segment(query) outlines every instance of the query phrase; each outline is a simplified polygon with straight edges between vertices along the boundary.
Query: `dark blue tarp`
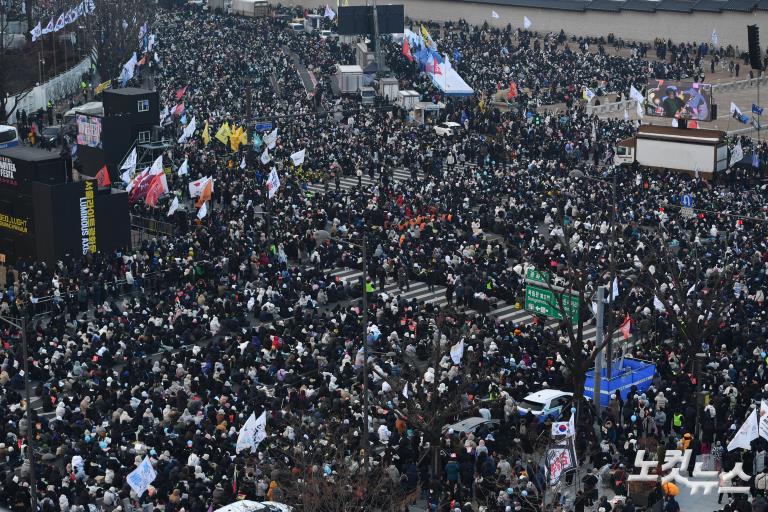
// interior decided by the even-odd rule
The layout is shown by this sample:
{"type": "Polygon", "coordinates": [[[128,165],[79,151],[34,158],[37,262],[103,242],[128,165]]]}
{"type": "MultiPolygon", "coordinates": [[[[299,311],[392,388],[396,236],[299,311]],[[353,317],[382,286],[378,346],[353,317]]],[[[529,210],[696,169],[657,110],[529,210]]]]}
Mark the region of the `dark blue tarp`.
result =
{"type": "MultiPolygon", "coordinates": [[[[617,392],[621,394],[622,399],[626,399],[627,394],[633,385],[641,392],[647,391],[656,372],[656,366],[648,362],[629,358],[625,358],[622,367],[619,360],[614,361],[612,372],[612,378],[608,378],[607,369],[603,368],[602,373],[600,397],[600,403],[603,407],[607,406],[610,399],[610,395],[617,392]]],[[[593,369],[587,373],[584,395],[594,400],[594,391],[595,373],[593,369]]]]}

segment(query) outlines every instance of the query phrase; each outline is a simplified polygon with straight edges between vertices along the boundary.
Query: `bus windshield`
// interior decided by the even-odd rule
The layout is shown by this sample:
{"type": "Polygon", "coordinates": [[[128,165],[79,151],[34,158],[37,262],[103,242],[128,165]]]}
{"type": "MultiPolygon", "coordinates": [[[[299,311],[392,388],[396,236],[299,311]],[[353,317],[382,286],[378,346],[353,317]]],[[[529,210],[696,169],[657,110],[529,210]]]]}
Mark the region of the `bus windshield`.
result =
{"type": "Polygon", "coordinates": [[[17,131],[15,127],[11,126],[4,125],[0,125],[0,149],[5,148],[11,147],[15,146],[19,144],[19,140],[17,131]]]}

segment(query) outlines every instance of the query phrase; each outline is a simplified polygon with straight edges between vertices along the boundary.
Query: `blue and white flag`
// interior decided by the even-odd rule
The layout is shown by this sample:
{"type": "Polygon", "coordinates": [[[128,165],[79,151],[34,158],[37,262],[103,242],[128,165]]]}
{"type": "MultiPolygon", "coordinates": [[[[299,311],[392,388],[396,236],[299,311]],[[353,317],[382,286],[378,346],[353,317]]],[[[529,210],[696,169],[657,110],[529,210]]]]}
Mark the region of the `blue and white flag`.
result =
{"type": "Polygon", "coordinates": [[[78,18],[77,11],[76,9],[71,9],[67,12],[66,17],[66,23],[69,24],[74,23],[77,19],[78,18]]]}
{"type": "Polygon", "coordinates": [[[169,217],[172,215],[179,209],[180,205],[178,198],[179,197],[174,197],[174,198],[171,204],[168,212],[167,215],[169,217]]]}
{"type": "Polygon", "coordinates": [[[759,168],[760,166],[760,160],[757,151],[754,151],[752,157],[752,166],[756,168],[759,168]]]}
{"type": "Polygon", "coordinates": [[[464,354],[464,344],[463,339],[456,344],[451,347],[450,352],[450,356],[454,364],[460,364],[464,354]]]}
{"type": "Polygon", "coordinates": [[[718,42],[718,35],[716,31],[716,29],[713,29],[711,36],[711,42],[713,46],[717,46],[718,42]]]}
{"type": "Polygon", "coordinates": [[[47,34],[55,31],[55,23],[53,19],[52,18],[45,28],[42,29],[42,34],[45,35],[47,34]]]}
{"type": "Polygon", "coordinates": [[[532,25],[532,23],[530,19],[526,16],[524,16],[524,19],[523,24],[525,29],[528,30],[532,25]]]}
{"type": "Polygon", "coordinates": [[[132,179],[136,169],[137,161],[137,151],[135,146],[125,160],[121,165],[120,170],[125,170],[126,172],[122,174],[128,175],[128,180],[123,179],[126,183],[132,179]]]}
{"type": "Polygon", "coordinates": [[[732,166],[737,163],[741,161],[744,157],[743,149],[740,140],[731,152],[731,156],[729,166],[732,166]]]}
{"type": "Polygon", "coordinates": [[[120,77],[121,85],[124,87],[127,82],[134,76],[135,67],[137,63],[137,56],[135,52],[134,52],[128,62],[123,66],[122,71],[120,77]]]}
{"type": "Polygon", "coordinates": [[[188,173],[188,158],[185,158],[185,159],[179,168],[177,172],[179,176],[187,175],[188,173]]]}
{"type": "Polygon", "coordinates": [[[290,157],[294,166],[297,167],[302,165],[305,159],[306,148],[296,152],[290,155],[290,157]]]}
{"type": "Polygon", "coordinates": [[[324,17],[328,18],[332,20],[336,17],[336,13],[330,8],[328,4],[326,4],[325,8],[324,17]]]}
{"type": "Polygon", "coordinates": [[[54,28],[54,32],[57,32],[65,27],[66,23],[65,13],[62,13],[57,20],[54,28]]]}
{"type": "Polygon", "coordinates": [[[257,419],[253,412],[248,419],[239,432],[236,447],[236,454],[248,448],[253,452],[257,451],[258,446],[266,437],[266,410],[257,419]]]}
{"type": "Polygon", "coordinates": [[[262,140],[260,136],[257,132],[254,132],[252,139],[253,146],[254,150],[258,150],[261,146],[263,144],[262,140]]]}
{"type": "Polygon", "coordinates": [[[37,41],[42,35],[42,29],[41,22],[37,22],[39,23],[30,31],[31,37],[33,42],[37,41]]]}
{"type": "Polygon", "coordinates": [[[185,128],[181,136],[178,140],[178,143],[183,143],[187,141],[194,133],[196,129],[196,119],[194,116],[191,121],[185,128]]]}
{"type": "Polygon", "coordinates": [[[752,106],[752,112],[758,115],[762,115],[764,109],[758,105],[753,103],[752,106]]]}
{"type": "Polygon", "coordinates": [[[271,132],[263,136],[263,141],[269,149],[274,149],[276,145],[276,142],[278,134],[278,129],[277,127],[271,132]]]}
{"type": "Polygon", "coordinates": [[[270,199],[276,194],[280,187],[281,183],[275,167],[272,167],[267,182],[268,196],[270,199]]]}
{"type": "Polygon", "coordinates": [[[138,467],[127,476],[126,480],[129,485],[136,494],[137,494],[140,498],[157,476],[156,472],[152,466],[151,462],[148,456],[145,457],[138,467]]]}

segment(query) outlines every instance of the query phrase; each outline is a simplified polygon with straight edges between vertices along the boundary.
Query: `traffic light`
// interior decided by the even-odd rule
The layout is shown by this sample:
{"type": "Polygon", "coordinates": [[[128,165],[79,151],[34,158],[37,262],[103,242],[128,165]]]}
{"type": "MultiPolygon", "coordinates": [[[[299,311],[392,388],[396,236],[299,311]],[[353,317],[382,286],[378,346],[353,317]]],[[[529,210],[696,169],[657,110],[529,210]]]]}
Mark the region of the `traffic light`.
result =
{"type": "Polygon", "coordinates": [[[541,125],[541,117],[539,114],[535,114],[534,119],[534,124],[538,126],[539,125],[541,125]]]}

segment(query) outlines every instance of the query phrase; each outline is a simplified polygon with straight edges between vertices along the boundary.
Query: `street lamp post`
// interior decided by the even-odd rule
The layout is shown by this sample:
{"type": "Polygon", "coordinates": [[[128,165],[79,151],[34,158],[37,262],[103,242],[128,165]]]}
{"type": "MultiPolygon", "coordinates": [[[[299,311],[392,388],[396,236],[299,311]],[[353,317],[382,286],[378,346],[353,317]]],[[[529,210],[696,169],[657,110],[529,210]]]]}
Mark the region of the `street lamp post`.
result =
{"type": "Polygon", "coordinates": [[[363,414],[364,428],[363,433],[364,455],[364,471],[368,475],[370,468],[369,417],[368,390],[368,347],[367,334],[368,312],[367,281],[368,283],[367,264],[367,242],[365,232],[363,232],[361,247],[362,253],[362,271],[363,275],[362,292],[362,333],[364,364],[363,369],[363,414]]]}
{"type": "Polygon", "coordinates": [[[37,510],[36,476],[35,471],[34,432],[33,426],[31,399],[31,387],[29,377],[29,370],[27,340],[27,320],[25,314],[19,319],[0,316],[1,321],[21,331],[21,335],[24,379],[26,406],[26,416],[27,424],[26,428],[27,440],[27,456],[30,467],[30,504],[32,512],[37,510]]]}
{"type": "Polygon", "coordinates": [[[368,280],[367,263],[367,240],[365,232],[363,230],[361,243],[359,244],[345,240],[329,237],[327,239],[349,245],[361,249],[362,255],[362,313],[361,317],[362,329],[363,355],[364,359],[363,370],[363,396],[362,400],[363,408],[363,419],[364,425],[362,439],[364,454],[364,470],[367,475],[370,469],[369,415],[369,406],[368,391],[369,387],[368,368],[368,360],[369,354],[367,337],[368,309],[367,284],[368,280]]]}

